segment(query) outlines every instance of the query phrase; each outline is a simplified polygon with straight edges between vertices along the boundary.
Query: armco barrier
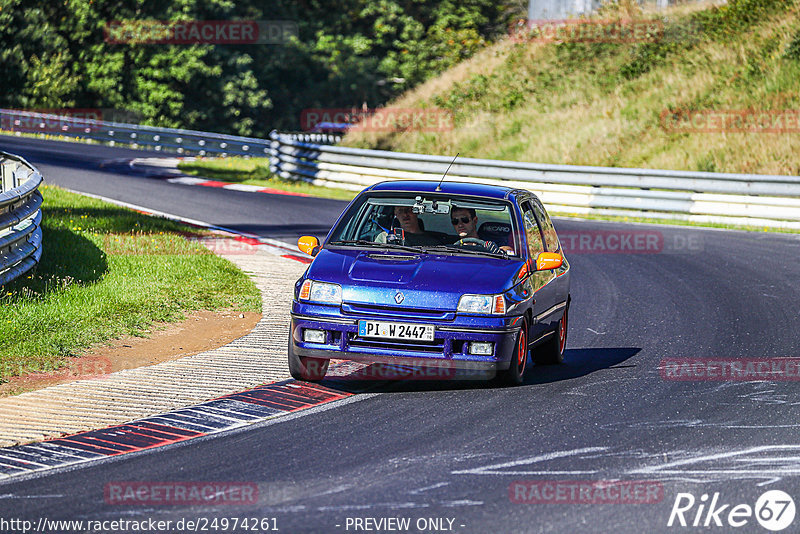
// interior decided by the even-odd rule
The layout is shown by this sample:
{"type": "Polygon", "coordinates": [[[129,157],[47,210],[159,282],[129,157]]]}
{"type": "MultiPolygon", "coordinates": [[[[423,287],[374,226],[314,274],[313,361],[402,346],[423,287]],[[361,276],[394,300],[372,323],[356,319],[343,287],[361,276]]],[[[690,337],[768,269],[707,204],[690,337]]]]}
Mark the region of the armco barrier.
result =
{"type": "MultiPolygon", "coordinates": [[[[554,213],[595,214],[784,228],[800,228],[800,177],[745,174],[735,174],[541,164],[468,158],[459,158],[450,170],[448,179],[502,184],[533,190],[554,213]]],[[[14,110],[0,109],[0,128],[92,139],[111,144],[122,143],[158,151],[172,151],[186,155],[220,155],[269,156],[271,171],[284,178],[305,180],[316,184],[358,190],[379,181],[395,179],[439,179],[451,161],[451,157],[359,149],[333,146],[341,137],[337,134],[272,132],[268,140],[202,132],[99,121],[14,110]]]]}
{"type": "MultiPolygon", "coordinates": [[[[486,159],[458,158],[449,170],[446,180],[492,183],[527,189],[537,194],[550,210],[556,213],[605,215],[786,228],[800,228],[800,176],[737,174],[539,164],[486,159]]],[[[398,179],[440,179],[453,157],[359,149],[308,142],[274,131],[271,135],[270,170],[282,178],[303,180],[321,185],[357,190],[380,181],[398,179]]]]}
{"type": "Polygon", "coordinates": [[[41,207],[42,197],[38,189],[42,182],[42,175],[24,159],[4,152],[0,152],[0,164],[2,172],[0,182],[0,285],[4,285],[28,271],[38,263],[42,252],[41,207]]]}
{"type": "MultiPolygon", "coordinates": [[[[0,129],[11,132],[43,134],[93,140],[113,146],[118,144],[184,155],[230,155],[264,157],[268,155],[270,143],[264,139],[236,136],[182,129],[164,128],[134,124],[103,121],[76,116],[65,116],[20,110],[0,109],[0,129]]],[[[297,139],[310,142],[331,143],[338,141],[340,134],[308,133],[295,134],[297,139]]]]}

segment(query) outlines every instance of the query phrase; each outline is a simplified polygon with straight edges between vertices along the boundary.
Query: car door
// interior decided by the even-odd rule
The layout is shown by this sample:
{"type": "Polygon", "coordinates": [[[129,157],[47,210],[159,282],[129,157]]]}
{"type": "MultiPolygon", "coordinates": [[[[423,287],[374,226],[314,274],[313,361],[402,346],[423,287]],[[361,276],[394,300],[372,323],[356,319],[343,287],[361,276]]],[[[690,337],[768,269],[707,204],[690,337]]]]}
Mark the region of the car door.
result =
{"type": "MultiPolygon", "coordinates": [[[[530,332],[529,339],[533,342],[545,334],[549,324],[542,324],[538,319],[552,304],[552,296],[548,297],[547,285],[555,276],[552,271],[535,271],[530,274],[529,283],[534,296],[533,313],[534,320],[530,326],[530,332]]],[[[534,267],[538,254],[545,251],[545,237],[539,223],[531,200],[527,199],[520,202],[525,238],[529,257],[534,267]]]]}
{"type": "MultiPolygon", "coordinates": [[[[537,304],[543,304],[536,307],[537,321],[544,331],[555,329],[566,305],[569,282],[568,272],[568,264],[564,258],[562,266],[556,269],[541,272],[543,284],[536,295],[537,304]]],[[[563,254],[553,223],[540,201],[533,197],[530,201],[537,221],[541,229],[545,251],[563,254]]]]}

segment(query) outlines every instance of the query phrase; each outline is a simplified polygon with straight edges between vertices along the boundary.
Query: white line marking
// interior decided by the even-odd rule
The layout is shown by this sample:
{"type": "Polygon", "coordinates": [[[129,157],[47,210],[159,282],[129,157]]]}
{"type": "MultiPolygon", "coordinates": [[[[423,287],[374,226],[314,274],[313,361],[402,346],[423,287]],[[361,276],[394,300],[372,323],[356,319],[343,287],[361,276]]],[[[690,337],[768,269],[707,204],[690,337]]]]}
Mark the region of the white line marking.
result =
{"type": "Polygon", "coordinates": [[[513,467],[547,461],[586,453],[601,452],[609,450],[608,447],[588,447],[578,449],[563,451],[552,452],[524,459],[465,470],[452,471],[451,474],[499,475],[527,475],[550,474],[567,474],[571,475],[584,474],[593,474],[598,471],[506,471],[498,472],[497,470],[509,467],[513,467]]]}
{"type": "Polygon", "coordinates": [[[54,494],[32,495],[28,495],[6,494],[0,494],[0,499],[28,499],[51,498],[62,498],[67,495],[61,494],[54,494]]]}
{"type": "Polygon", "coordinates": [[[410,491],[409,493],[412,494],[418,494],[425,491],[449,485],[449,482],[442,482],[429,486],[410,491]]]}
{"type": "Polygon", "coordinates": [[[654,467],[643,468],[642,472],[651,472],[662,471],[666,469],[678,466],[725,458],[731,458],[735,456],[740,456],[745,454],[756,453],[767,451],[782,450],[788,450],[793,451],[800,450],[800,445],[784,445],[780,446],[762,446],[736,451],[727,452],[696,457],[683,460],[678,460],[654,467]]]}

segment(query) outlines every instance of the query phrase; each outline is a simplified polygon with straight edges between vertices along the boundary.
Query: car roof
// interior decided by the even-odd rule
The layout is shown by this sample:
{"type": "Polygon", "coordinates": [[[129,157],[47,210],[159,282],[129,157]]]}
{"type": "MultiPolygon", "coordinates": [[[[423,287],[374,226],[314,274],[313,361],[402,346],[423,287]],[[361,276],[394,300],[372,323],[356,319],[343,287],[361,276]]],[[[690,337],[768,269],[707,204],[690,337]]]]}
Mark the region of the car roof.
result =
{"type": "Polygon", "coordinates": [[[409,180],[387,181],[381,182],[370,187],[366,190],[371,192],[382,191],[425,192],[438,192],[443,194],[464,195],[477,196],[496,199],[505,199],[509,197],[513,191],[522,192],[521,190],[500,185],[472,183],[450,181],[445,180],[441,182],[441,189],[437,191],[440,182],[436,181],[409,180]]]}

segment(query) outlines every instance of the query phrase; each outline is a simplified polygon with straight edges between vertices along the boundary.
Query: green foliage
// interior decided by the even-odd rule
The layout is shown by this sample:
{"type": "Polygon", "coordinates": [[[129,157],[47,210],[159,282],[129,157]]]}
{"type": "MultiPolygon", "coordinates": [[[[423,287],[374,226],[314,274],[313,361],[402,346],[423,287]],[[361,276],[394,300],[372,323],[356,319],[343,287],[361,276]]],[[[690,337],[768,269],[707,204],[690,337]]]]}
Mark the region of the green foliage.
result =
{"type": "Polygon", "coordinates": [[[718,40],[725,41],[741,38],[741,34],[746,32],[754,26],[763,22],[769,17],[779,12],[787,12],[798,4],[797,0],[730,0],[725,4],[716,8],[700,11],[693,17],[703,28],[706,34],[718,40]]]}
{"type": "Polygon", "coordinates": [[[474,75],[463,83],[454,83],[452,89],[446,94],[434,95],[432,101],[435,106],[452,111],[458,123],[462,123],[466,120],[476,111],[487,111],[491,112],[512,111],[523,103],[534,90],[532,81],[526,76],[520,76],[512,65],[507,65],[499,72],[488,75],[480,74],[474,75]]]}
{"type": "MultiPolygon", "coordinates": [[[[495,44],[476,58],[449,71],[434,82],[402,96],[403,105],[442,107],[454,112],[454,129],[440,132],[392,132],[364,135],[352,131],[344,140],[345,145],[446,155],[459,152],[465,157],[520,160],[548,163],[797,175],[799,140],[793,132],[793,112],[800,104],[800,0],[731,0],[728,7],[674,7],[660,14],[659,23],[640,20],[634,38],[589,42],[590,35],[603,35],[604,27],[556,34],[557,40],[539,39],[531,30],[531,43],[520,38],[495,44]],[[787,127],[779,131],[739,131],[722,122],[725,112],[739,113],[754,117],[770,113],[787,127]],[[670,120],[669,111],[685,119],[679,128],[670,120]],[[688,112],[697,112],[691,124],[684,122],[688,112]],[[703,119],[713,125],[703,128],[703,119]]],[[[586,24],[605,23],[591,18],[586,24]]]]}
{"type": "MultiPolygon", "coordinates": [[[[788,11],[793,5],[797,5],[797,0],[730,0],[727,4],[696,12],[687,19],[675,22],[667,21],[663,38],[650,42],[638,44],[633,50],[630,61],[621,67],[620,74],[625,79],[637,78],[650,71],[655,67],[663,64],[670,58],[696,45],[703,40],[713,40],[721,42],[728,42],[739,39],[755,25],[763,22],[771,16],[782,11],[788,11]]],[[[754,73],[760,69],[757,65],[752,65],[754,73]]]]}
{"type": "Polygon", "coordinates": [[[800,60],[800,29],[794,35],[792,39],[786,47],[784,52],[784,56],[788,59],[796,60],[800,60]]]}
{"type": "Polygon", "coordinates": [[[36,109],[72,107],[118,109],[138,113],[145,124],[208,130],[244,135],[266,135],[272,128],[299,129],[302,109],[318,107],[380,106],[400,93],[468,57],[506,30],[506,19],[514,14],[513,0],[339,0],[273,1],[177,0],[168,3],[151,0],[65,0],[33,3],[22,0],[0,0],[0,72],[6,88],[0,97],[1,107],[36,109]],[[109,42],[104,31],[110,22],[121,21],[234,20],[296,21],[300,37],[287,44],[241,45],[175,45],[109,42]]]}

